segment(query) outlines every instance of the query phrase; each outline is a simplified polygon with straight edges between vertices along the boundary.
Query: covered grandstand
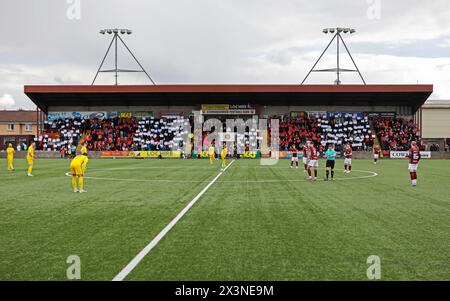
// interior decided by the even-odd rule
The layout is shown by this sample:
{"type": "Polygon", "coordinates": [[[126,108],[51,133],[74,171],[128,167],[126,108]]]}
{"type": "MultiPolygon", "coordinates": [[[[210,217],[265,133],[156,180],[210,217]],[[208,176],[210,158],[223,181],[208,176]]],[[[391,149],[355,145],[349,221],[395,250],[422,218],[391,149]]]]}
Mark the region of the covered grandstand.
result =
{"type": "Polygon", "coordinates": [[[391,112],[401,115],[413,115],[425,102],[433,91],[433,85],[151,85],[131,86],[127,85],[119,86],[63,86],[24,86],[24,92],[44,113],[62,111],[84,110],[93,111],[100,109],[144,108],[151,109],[158,113],[168,109],[178,111],[182,106],[191,109],[198,109],[201,104],[250,104],[260,109],[265,106],[280,110],[296,110],[304,108],[314,109],[318,107],[327,111],[344,110],[371,112],[391,112]]]}
{"type": "Polygon", "coordinates": [[[281,120],[281,149],[288,151],[293,145],[297,147],[307,139],[323,146],[329,142],[340,144],[351,142],[356,150],[366,150],[379,142],[385,150],[404,150],[411,139],[420,138],[421,129],[417,125],[415,114],[433,92],[433,85],[221,85],[146,85],[134,86],[130,85],[108,86],[24,86],[24,92],[37,106],[40,112],[40,130],[38,140],[43,150],[55,150],[87,140],[90,151],[172,150],[176,143],[166,141],[167,137],[173,138],[174,124],[181,127],[183,122],[192,122],[193,111],[198,111],[207,118],[211,117],[220,118],[277,118],[281,120]],[[98,119],[106,121],[98,123],[98,119]]]}

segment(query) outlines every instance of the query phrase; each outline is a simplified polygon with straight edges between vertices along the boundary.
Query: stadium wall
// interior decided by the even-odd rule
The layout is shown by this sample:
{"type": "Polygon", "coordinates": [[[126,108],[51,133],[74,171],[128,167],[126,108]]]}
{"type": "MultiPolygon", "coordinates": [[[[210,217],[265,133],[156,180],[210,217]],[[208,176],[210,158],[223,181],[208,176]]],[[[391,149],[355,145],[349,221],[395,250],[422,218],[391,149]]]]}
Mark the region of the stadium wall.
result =
{"type": "Polygon", "coordinates": [[[444,103],[432,103],[424,105],[421,109],[422,135],[423,139],[437,139],[450,138],[450,102],[446,102],[444,103]]]}

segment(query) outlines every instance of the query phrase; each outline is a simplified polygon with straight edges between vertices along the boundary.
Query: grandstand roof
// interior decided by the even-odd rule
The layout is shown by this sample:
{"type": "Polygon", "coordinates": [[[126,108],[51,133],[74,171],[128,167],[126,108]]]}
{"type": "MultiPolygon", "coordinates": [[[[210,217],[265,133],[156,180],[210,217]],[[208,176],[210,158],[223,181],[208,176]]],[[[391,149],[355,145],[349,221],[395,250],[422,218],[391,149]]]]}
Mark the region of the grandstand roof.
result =
{"type": "Polygon", "coordinates": [[[266,85],[244,84],[212,84],[208,85],[185,84],[181,85],[121,85],[117,86],[105,85],[60,85],[56,86],[42,85],[37,86],[33,85],[24,86],[24,92],[42,111],[47,112],[49,107],[56,106],[60,107],[69,106],[135,106],[162,105],[181,106],[212,103],[277,105],[340,105],[357,106],[362,105],[379,106],[392,105],[412,107],[414,112],[424,104],[433,91],[433,85],[282,85],[270,84],[266,85]]]}

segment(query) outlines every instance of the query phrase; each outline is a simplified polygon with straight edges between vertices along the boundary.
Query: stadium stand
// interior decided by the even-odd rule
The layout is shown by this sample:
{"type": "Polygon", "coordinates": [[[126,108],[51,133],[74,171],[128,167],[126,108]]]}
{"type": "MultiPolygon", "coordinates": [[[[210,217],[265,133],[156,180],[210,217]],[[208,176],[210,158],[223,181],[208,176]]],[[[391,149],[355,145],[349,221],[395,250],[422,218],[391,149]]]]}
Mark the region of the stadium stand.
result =
{"type": "Polygon", "coordinates": [[[313,142],[316,146],[320,146],[321,138],[320,134],[318,131],[318,123],[316,119],[311,117],[307,114],[303,114],[295,118],[292,118],[285,115],[279,115],[271,116],[270,120],[271,119],[279,119],[280,121],[279,125],[280,133],[280,146],[281,150],[288,151],[294,146],[298,149],[300,149],[300,145],[305,143],[308,140],[313,142]]]}
{"type": "MultiPolygon", "coordinates": [[[[80,119],[59,119],[45,122],[45,134],[38,138],[38,149],[43,150],[58,151],[62,149],[70,149],[72,145],[76,145],[86,140],[89,151],[100,151],[111,150],[115,151],[144,150],[180,150],[187,135],[193,134],[187,128],[192,125],[192,120],[181,116],[169,118],[162,118],[144,117],[140,118],[80,119]]],[[[286,115],[273,115],[269,119],[280,119],[280,149],[286,151],[295,147],[299,149],[307,140],[312,141],[321,151],[330,143],[335,144],[338,151],[342,151],[342,146],[349,142],[353,149],[358,151],[371,149],[375,140],[380,141],[383,150],[407,150],[411,140],[420,141],[417,127],[412,120],[403,118],[369,117],[362,113],[347,113],[329,112],[308,114],[302,113],[295,117],[290,117],[286,115]],[[372,137],[371,130],[371,124],[376,135],[372,137]]],[[[254,148],[260,138],[257,131],[253,132],[246,127],[245,134],[238,137],[238,147],[247,149],[254,148]]],[[[207,132],[203,132],[203,142],[207,144],[212,143],[207,141],[207,132]]],[[[223,129],[231,131],[226,125],[223,119],[223,129]]]]}
{"type": "Polygon", "coordinates": [[[295,146],[298,150],[300,146],[308,140],[313,142],[321,150],[328,144],[332,143],[336,145],[336,150],[341,151],[342,146],[346,143],[350,143],[354,150],[366,150],[373,145],[372,138],[370,132],[370,127],[369,118],[361,113],[333,113],[315,114],[310,115],[302,114],[294,119],[287,116],[279,115],[270,117],[280,119],[280,145],[282,150],[288,150],[295,146]]]}
{"type": "Polygon", "coordinates": [[[38,138],[38,150],[58,151],[71,145],[83,142],[81,138],[84,134],[88,145],[88,150],[93,151],[116,150],[128,151],[129,150],[161,150],[176,149],[182,146],[183,136],[189,133],[183,128],[189,125],[189,120],[182,117],[176,118],[164,118],[160,119],[150,118],[136,118],[88,119],[59,119],[45,122],[45,131],[44,135],[38,138]]]}
{"type": "Polygon", "coordinates": [[[147,118],[149,119],[143,118],[137,121],[137,128],[134,134],[133,141],[135,150],[161,150],[178,149],[182,147],[184,139],[183,136],[189,134],[187,128],[189,125],[189,120],[181,116],[177,118],[165,118],[161,119],[147,118]]]}
{"type": "Polygon", "coordinates": [[[410,146],[410,141],[418,141],[421,148],[425,148],[423,144],[420,140],[420,135],[416,124],[410,119],[397,117],[398,118],[377,117],[373,117],[373,126],[376,134],[381,142],[381,146],[383,150],[394,150],[401,151],[408,150],[410,146]]]}
{"type": "Polygon", "coordinates": [[[332,144],[336,145],[336,150],[343,151],[343,145],[349,142],[353,150],[366,150],[373,145],[371,134],[369,118],[362,113],[335,113],[333,112],[320,115],[317,115],[318,126],[321,133],[321,143],[324,147],[328,144],[332,144]]]}
{"type": "Polygon", "coordinates": [[[66,148],[70,145],[74,144],[78,144],[81,134],[86,131],[90,127],[89,120],[83,120],[77,118],[73,119],[59,119],[51,121],[44,121],[44,135],[37,137],[37,149],[42,150],[51,151],[55,151],[60,150],[62,146],[66,148]]]}
{"type": "Polygon", "coordinates": [[[133,118],[114,118],[112,119],[94,119],[90,121],[90,127],[87,132],[87,136],[88,150],[98,151],[107,150],[130,150],[135,147],[133,138],[137,128],[137,121],[133,118]]]}

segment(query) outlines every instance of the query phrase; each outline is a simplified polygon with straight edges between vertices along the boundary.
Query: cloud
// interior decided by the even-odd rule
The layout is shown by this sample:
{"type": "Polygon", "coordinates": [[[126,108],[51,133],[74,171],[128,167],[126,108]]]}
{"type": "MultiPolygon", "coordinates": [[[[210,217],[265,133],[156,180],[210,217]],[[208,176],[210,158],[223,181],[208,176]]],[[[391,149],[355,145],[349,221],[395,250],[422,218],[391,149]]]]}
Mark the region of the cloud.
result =
{"type": "MultiPolygon", "coordinates": [[[[331,38],[321,33],[323,27],[336,26],[354,27],[358,32],[345,40],[368,83],[433,83],[437,92],[433,97],[450,98],[448,67],[450,56],[445,47],[450,45],[450,13],[447,0],[413,0],[381,1],[379,19],[370,19],[367,12],[370,7],[369,1],[328,0],[320,1],[298,0],[226,0],[167,1],[163,0],[111,0],[81,1],[81,15],[79,20],[68,20],[66,12],[69,6],[66,1],[25,1],[6,1],[0,12],[0,28],[9,28],[11,24],[16,24],[14,30],[3,30],[0,52],[0,94],[14,95],[16,105],[32,109],[34,104],[23,94],[23,84],[90,84],[109,43],[111,37],[98,34],[98,29],[114,26],[131,28],[134,34],[123,38],[147,71],[157,83],[300,83],[331,38]],[[106,6],[109,14],[103,14],[106,6]],[[122,13],[125,6],[128,13],[122,13]]],[[[148,80],[141,74],[119,74],[119,84],[149,84],[148,80]]],[[[119,68],[134,69],[136,65],[126,52],[119,49],[119,68]]],[[[308,83],[334,83],[333,74],[313,74],[308,83]]],[[[102,73],[97,84],[112,84],[114,78],[108,73],[102,73]]],[[[361,82],[355,74],[343,75],[343,83],[361,82]]],[[[331,55],[325,59],[324,67],[335,67],[335,58],[331,55]]],[[[104,68],[112,68],[113,60],[108,56],[104,68]]]]}
{"type": "Polygon", "coordinates": [[[15,106],[15,101],[11,94],[5,94],[1,97],[0,98],[0,108],[9,108],[15,106]]]}
{"type": "Polygon", "coordinates": [[[269,61],[275,64],[284,65],[290,65],[292,62],[292,54],[287,51],[272,51],[266,56],[268,60],[269,61]]]}
{"type": "Polygon", "coordinates": [[[438,45],[439,47],[446,48],[450,48],[450,39],[443,39],[438,45]]]}

